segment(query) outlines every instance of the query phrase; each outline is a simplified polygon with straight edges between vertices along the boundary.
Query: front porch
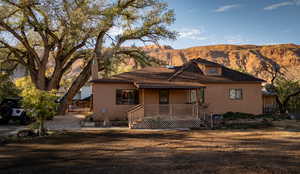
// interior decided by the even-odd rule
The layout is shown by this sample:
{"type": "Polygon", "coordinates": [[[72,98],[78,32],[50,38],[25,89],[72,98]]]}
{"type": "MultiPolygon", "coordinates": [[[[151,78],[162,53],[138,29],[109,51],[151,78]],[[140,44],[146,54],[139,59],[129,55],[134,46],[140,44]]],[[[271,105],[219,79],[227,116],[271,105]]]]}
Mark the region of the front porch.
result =
{"type": "Polygon", "coordinates": [[[128,123],[130,128],[144,128],[148,129],[175,128],[199,128],[203,127],[203,128],[211,126],[211,115],[208,114],[204,106],[195,104],[163,104],[141,105],[141,104],[132,108],[128,113],[128,123]]]}
{"type": "Polygon", "coordinates": [[[152,89],[147,88],[139,89],[139,104],[129,109],[127,113],[128,119],[128,123],[130,128],[150,128],[148,129],[157,128],[196,128],[207,127],[210,120],[210,115],[208,114],[207,107],[205,104],[205,87],[198,88],[192,88],[172,89],[168,88],[152,89]]]}

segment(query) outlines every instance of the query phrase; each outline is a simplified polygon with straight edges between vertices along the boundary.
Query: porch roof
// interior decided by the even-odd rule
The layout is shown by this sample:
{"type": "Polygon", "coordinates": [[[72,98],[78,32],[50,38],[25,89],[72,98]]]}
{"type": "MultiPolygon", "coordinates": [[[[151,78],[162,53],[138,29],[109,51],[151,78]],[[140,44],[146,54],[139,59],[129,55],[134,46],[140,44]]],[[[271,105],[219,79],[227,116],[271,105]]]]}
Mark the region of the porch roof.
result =
{"type": "Polygon", "coordinates": [[[199,83],[183,82],[162,82],[158,83],[152,82],[143,82],[141,83],[134,83],[137,88],[142,89],[192,89],[203,88],[206,86],[204,85],[199,83]]]}

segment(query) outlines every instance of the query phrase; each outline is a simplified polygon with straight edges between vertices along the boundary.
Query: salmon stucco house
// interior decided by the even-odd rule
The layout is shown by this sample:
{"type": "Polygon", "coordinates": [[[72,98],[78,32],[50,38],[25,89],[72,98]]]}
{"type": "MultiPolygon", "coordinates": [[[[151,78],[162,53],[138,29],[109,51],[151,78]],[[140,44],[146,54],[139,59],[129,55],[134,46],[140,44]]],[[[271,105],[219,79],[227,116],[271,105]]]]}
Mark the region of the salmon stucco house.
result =
{"type": "Polygon", "coordinates": [[[147,118],[163,120],[178,118],[188,120],[194,118],[198,118],[201,113],[205,113],[222,114],[230,111],[235,112],[241,112],[255,114],[262,114],[262,84],[263,80],[225,67],[219,64],[198,58],[190,61],[181,66],[171,67],[148,67],[138,70],[119,74],[108,78],[98,79],[92,81],[93,101],[93,111],[98,119],[102,119],[106,118],[110,120],[122,119],[137,120],[146,120],[147,118]]]}

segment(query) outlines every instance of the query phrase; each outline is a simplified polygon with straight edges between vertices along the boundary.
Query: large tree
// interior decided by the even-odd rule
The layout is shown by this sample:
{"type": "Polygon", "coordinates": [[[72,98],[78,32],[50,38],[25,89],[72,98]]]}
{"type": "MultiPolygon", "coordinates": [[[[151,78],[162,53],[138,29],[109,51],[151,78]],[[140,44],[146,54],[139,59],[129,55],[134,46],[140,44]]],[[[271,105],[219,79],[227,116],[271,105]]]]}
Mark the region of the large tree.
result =
{"type": "Polygon", "coordinates": [[[300,105],[299,101],[300,93],[300,85],[299,81],[293,80],[291,80],[285,77],[281,76],[277,76],[272,82],[271,84],[266,85],[267,90],[274,93],[276,98],[276,102],[277,102],[280,113],[286,113],[286,112],[291,110],[300,109],[299,107],[300,105]]]}
{"type": "Polygon", "coordinates": [[[267,73],[271,78],[268,84],[265,86],[268,91],[274,93],[276,98],[276,102],[280,113],[285,113],[289,111],[291,109],[295,109],[295,108],[299,109],[299,101],[300,89],[300,85],[299,81],[291,79],[290,79],[286,76],[284,72],[286,69],[281,67],[277,64],[265,64],[265,69],[267,73]]]}
{"type": "Polygon", "coordinates": [[[17,66],[18,65],[14,62],[6,61],[6,57],[4,56],[7,56],[9,51],[4,49],[1,53],[0,51],[0,104],[2,100],[6,98],[14,98],[18,96],[19,91],[13,82],[11,78],[11,76],[16,68],[17,66]]]}
{"type": "Polygon", "coordinates": [[[169,31],[166,27],[174,22],[174,15],[173,11],[167,8],[167,4],[157,0],[112,0],[108,1],[104,0],[0,0],[0,13],[0,46],[9,50],[11,56],[7,56],[8,60],[17,62],[26,67],[29,72],[32,81],[38,89],[45,90],[59,89],[63,77],[76,61],[81,60],[84,62],[80,73],[74,77],[73,82],[63,99],[60,108],[60,113],[64,113],[68,104],[81,87],[89,80],[92,70],[92,64],[96,63],[100,71],[106,70],[113,62],[118,62],[129,57],[135,59],[137,63],[146,64],[151,60],[144,52],[136,47],[125,47],[122,45],[137,42],[149,42],[156,43],[162,39],[175,39],[175,32],[169,31]],[[48,69],[51,63],[54,68],[48,69]]]}

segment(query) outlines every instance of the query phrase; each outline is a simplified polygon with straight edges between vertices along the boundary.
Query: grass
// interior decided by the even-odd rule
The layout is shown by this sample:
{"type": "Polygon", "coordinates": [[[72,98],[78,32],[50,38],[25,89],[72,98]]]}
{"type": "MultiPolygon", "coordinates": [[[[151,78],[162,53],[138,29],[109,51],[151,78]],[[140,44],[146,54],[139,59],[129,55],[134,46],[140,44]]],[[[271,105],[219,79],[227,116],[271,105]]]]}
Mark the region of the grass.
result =
{"type": "Polygon", "coordinates": [[[268,174],[269,173],[299,173],[300,169],[300,132],[292,131],[265,129],[267,130],[217,130],[183,131],[170,130],[160,131],[132,130],[107,130],[99,131],[67,132],[47,137],[34,139],[26,139],[16,142],[12,142],[4,146],[0,146],[0,173],[129,173],[133,174],[140,173],[148,174],[161,173],[220,173],[224,174],[239,173],[251,174],[260,173],[268,174]]]}

